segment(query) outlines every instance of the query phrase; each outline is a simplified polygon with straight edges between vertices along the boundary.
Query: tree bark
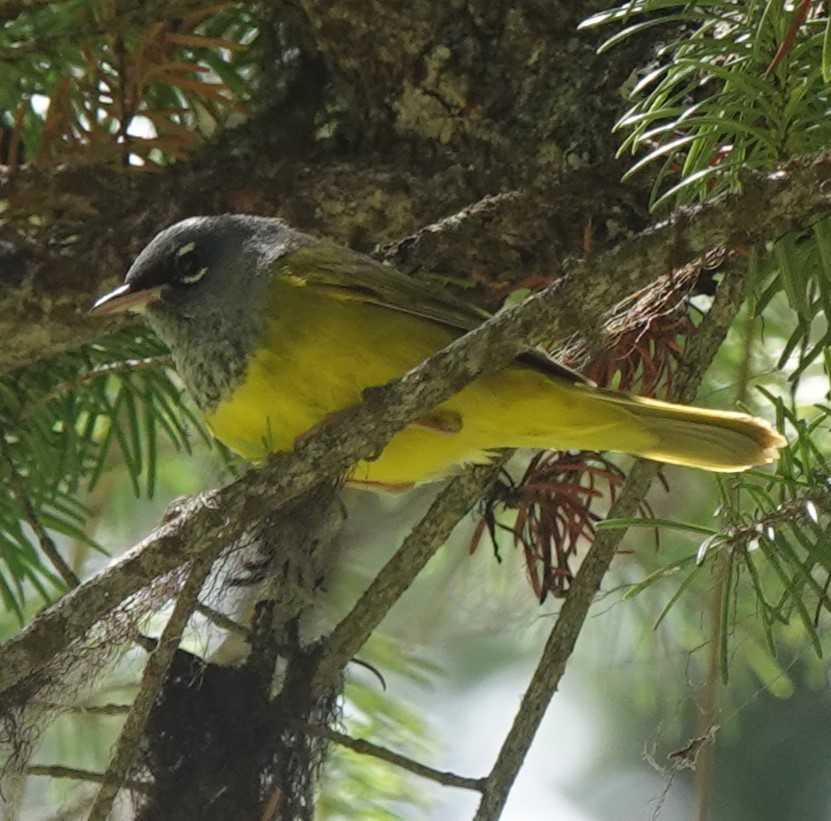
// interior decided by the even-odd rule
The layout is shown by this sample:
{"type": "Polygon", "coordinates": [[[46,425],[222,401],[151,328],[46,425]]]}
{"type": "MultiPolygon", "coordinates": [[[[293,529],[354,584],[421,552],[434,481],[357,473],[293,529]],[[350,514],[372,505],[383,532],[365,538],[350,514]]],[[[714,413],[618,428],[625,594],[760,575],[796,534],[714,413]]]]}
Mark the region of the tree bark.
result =
{"type": "Polygon", "coordinates": [[[478,297],[486,304],[498,304],[499,286],[548,275],[552,265],[599,248],[645,224],[644,193],[640,185],[620,184],[623,166],[613,160],[617,140],[609,131],[621,107],[620,86],[650,49],[646,42],[597,56],[598,35],[575,31],[577,23],[603,3],[537,2],[453,3],[321,2],[276,11],[261,22],[280,31],[268,39],[273,53],[262,53],[263,75],[256,112],[245,124],[221,132],[191,159],[154,173],[94,166],[24,167],[0,175],[0,198],[8,200],[7,223],[0,237],[0,326],[6,344],[0,351],[0,369],[15,368],[91,340],[115,325],[91,320],[86,313],[93,299],[120,280],[134,255],[161,227],[195,213],[238,211],[282,216],[292,223],[365,251],[403,237],[496,194],[518,191],[526,195],[472,210],[449,231],[437,231],[400,251],[395,262],[410,271],[429,269],[446,276],[496,285],[478,297]],[[277,87],[272,66],[287,47],[300,51],[296,60],[284,68],[277,87]]]}

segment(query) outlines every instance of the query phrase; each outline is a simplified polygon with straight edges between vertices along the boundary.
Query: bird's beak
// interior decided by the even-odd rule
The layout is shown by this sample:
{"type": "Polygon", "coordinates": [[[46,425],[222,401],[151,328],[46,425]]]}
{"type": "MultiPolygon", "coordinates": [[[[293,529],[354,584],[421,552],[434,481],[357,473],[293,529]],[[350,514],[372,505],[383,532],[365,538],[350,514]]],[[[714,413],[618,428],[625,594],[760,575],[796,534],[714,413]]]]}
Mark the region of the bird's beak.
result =
{"type": "Polygon", "coordinates": [[[125,283],[96,300],[89,312],[90,314],[101,315],[117,313],[128,311],[142,312],[148,303],[157,299],[163,286],[159,286],[140,289],[135,289],[130,283],[125,283]]]}

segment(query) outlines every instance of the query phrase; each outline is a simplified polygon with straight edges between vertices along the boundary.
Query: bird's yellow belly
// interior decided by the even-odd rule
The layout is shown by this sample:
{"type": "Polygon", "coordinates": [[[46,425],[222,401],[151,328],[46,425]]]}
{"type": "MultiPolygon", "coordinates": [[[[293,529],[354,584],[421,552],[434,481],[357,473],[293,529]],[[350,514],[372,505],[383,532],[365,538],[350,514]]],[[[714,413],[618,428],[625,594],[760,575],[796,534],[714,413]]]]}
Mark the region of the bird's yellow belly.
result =
{"type": "MultiPolygon", "coordinates": [[[[462,433],[443,433],[428,429],[411,426],[398,433],[377,459],[359,462],[350,474],[351,480],[390,486],[404,485],[436,479],[452,474],[464,464],[487,461],[489,455],[462,433]]],[[[311,413],[309,408],[291,407],[284,414],[279,411],[264,418],[256,412],[263,395],[261,391],[244,385],[237,392],[232,400],[222,404],[209,419],[209,426],[219,440],[249,460],[260,461],[272,453],[292,449],[298,437],[310,430],[326,416],[311,413]]]]}
{"type": "MultiPolygon", "coordinates": [[[[221,442],[249,460],[260,461],[273,452],[291,450],[297,440],[329,415],[359,402],[364,389],[401,375],[457,336],[445,327],[375,306],[306,294],[291,305],[292,289],[280,295],[282,318],[268,326],[263,342],[252,358],[243,379],[230,396],[206,417],[209,427],[221,442]]],[[[357,481],[395,485],[426,481],[446,476],[465,463],[486,461],[488,457],[475,430],[465,420],[460,431],[449,433],[413,426],[400,432],[377,459],[358,463],[350,477],[357,481]]],[[[461,418],[468,389],[443,405],[461,418]]],[[[467,401],[486,401],[484,396],[470,396],[467,401]]]]}
{"type": "MultiPolygon", "coordinates": [[[[358,403],[365,388],[382,384],[406,372],[459,335],[442,325],[371,304],[310,293],[299,287],[284,286],[274,310],[278,318],[270,322],[239,386],[206,418],[213,432],[227,447],[256,462],[275,452],[293,449],[296,440],[331,414],[358,403]]],[[[518,364],[478,379],[437,408],[438,416],[456,423],[445,426],[416,423],[397,434],[378,458],[356,464],[351,479],[387,485],[403,485],[433,480],[455,473],[465,464],[488,461],[490,452],[501,447],[568,448],[603,449],[610,440],[619,451],[639,452],[652,439],[627,411],[595,399],[591,392],[518,364]]]]}
{"type": "MultiPolygon", "coordinates": [[[[351,475],[351,480],[394,486],[428,481],[450,476],[466,464],[487,462],[492,451],[500,447],[534,447],[591,448],[598,437],[603,439],[610,430],[626,449],[643,445],[644,432],[633,425],[621,425],[620,413],[599,414],[592,406],[592,395],[557,383],[529,368],[514,366],[479,379],[441,405],[427,421],[458,420],[459,424],[446,430],[420,423],[409,426],[396,435],[376,460],[358,462],[351,475]]],[[[304,386],[283,384],[268,365],[268,354],[254,360],[246,377],[230,399],[219,406],[208,422],[218,439],[248,459],[258,461],[275,452],[292,449],[297,438],[306,433],[332,413],[359,402],[364,385],[350,385],[340,380],[312,381],[304,386]]],[[[403,368],[371,382],[378,385],[407,370],[403,368]]],[[[281,371],[284,379],[291,371],[281,371]]]]}
{"type": "MultiPolygon", "coordinates": [[[[461,427],[446,430],[421,424],[412,425],[399,432],[376,459],[358,462],[349,478],[355,481],[388,485],[402,485],[439,479],[454,473],[466,464],[486,462],[490,457],[487,445],[495,447],[511,439],[510,430],[494,436],[491,423],[511,413],[503,394],[506,376],[526,372],[513,369],[500,375],[499,381],[487,379],[477,381],[439,407],[437,418],[458,419],[461,427]],[[488,408],[487,415],[471,410],[488,408]]],[[[317,382],[305,387],[280,385],[281,381],[267,365],[269,357],[265,355],[252,363],[244,380],[229,400],[221,404],[207,421],[215,436],[231,449],[252,461],[261,461],[273,452],[292,450],[297,439],[311,430],[329,415],[360,401],[363,386],[317,382]]],[[[528,371],[528,377],[543,382],[544,378],[528,371]]],[[[372,384],[382,383],[397,374],[386,375],[372,384]]]]}

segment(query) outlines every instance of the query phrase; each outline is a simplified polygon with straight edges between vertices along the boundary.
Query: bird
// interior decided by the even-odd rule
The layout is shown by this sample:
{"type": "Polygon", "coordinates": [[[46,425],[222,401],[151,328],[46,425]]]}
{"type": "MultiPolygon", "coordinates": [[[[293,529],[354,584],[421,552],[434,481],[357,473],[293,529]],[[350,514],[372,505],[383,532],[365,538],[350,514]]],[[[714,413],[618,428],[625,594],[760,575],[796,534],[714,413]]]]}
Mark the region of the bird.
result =
{"type": "MultiPolygon", "coordinates": [[[[100,297],[90,311],[97,316],[128,310],[140,313],[170,350],[178,375],[216,438],[246,459],[258,463],[276,452],[290,450],[327,418],[361,401],[362,392],[403,374],[487,318],[489,314],[356,251],[296,230],[280,219],[239,214],[190,217],[162,230],[136,257],[120,286],[100,297]]],[[[501,448],[610,451],[717,472],[732,472],[775,461],[786,440],[764,420],[744,413],[692,407],[601,388],[534,348],[505,367],[481,376],[396,435],[376,458],[357,462],[349,478],[355,484],[392,490],[446,478],[468,464],[485,463],[501,448]]]]}

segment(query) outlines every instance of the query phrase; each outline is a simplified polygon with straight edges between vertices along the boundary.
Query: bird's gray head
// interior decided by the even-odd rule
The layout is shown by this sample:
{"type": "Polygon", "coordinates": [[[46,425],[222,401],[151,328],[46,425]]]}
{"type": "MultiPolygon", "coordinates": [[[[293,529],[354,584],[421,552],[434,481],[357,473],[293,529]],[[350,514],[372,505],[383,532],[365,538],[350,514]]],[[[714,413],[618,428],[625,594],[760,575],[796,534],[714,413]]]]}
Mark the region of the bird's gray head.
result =
{"type": "Polygon", "coordinates": [[[303,244],[304,235],[294,231],[279,220],[236,214],[191,217],[163,230],[143,249],[130,268],[121,286],[97,300],[91,311],[98,314],[126,311],[146,312],[152,317],[183,312],[194,313],[211,312],[212,303],[221,302],[226,305],[232,293],[252,284],[280,257],[303,244]]]}
{"type": "Polygon", "coordinates": [[[241,376],[250,353],[262,329],[274,264],[283,256],[309,243],[310,238],[291,229],[279,220],[242,215],[224,214],[189,218],[162,231],[140,253],[130,268],[122,285],[96,301],[92,309],[96,315],[130,310],[143,313],[153,328],[171,349],[179,372],[198,404],[205,409],[211,409],[241,376]]]}

